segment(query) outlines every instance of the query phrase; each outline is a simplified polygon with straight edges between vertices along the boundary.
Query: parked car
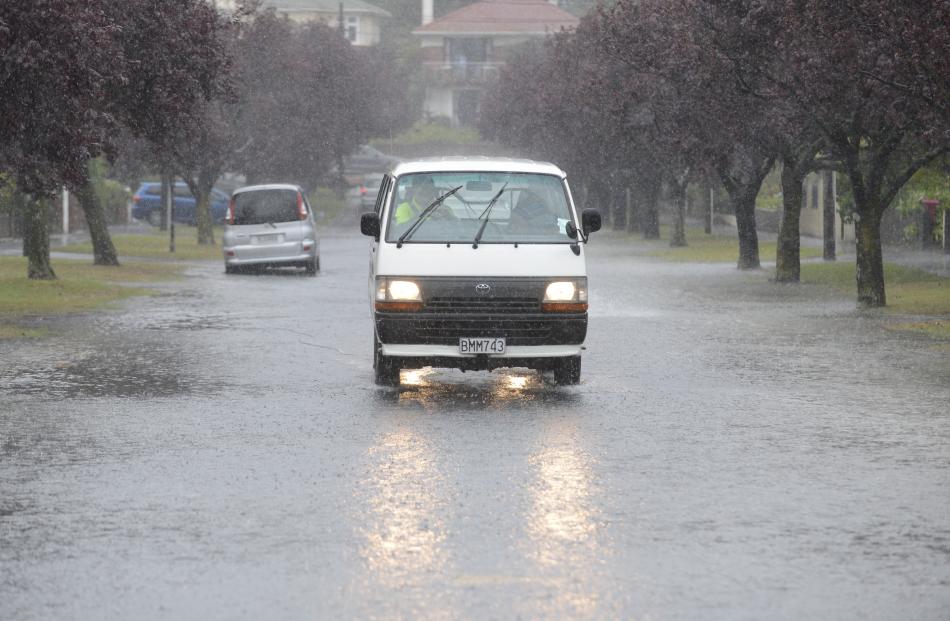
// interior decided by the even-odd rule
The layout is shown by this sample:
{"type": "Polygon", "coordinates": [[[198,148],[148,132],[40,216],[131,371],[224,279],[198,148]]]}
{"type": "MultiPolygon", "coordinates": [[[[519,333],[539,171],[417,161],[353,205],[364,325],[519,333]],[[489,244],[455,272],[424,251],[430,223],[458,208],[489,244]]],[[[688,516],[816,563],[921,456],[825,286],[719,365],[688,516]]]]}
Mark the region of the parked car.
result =
{"type": "Polygon", "coordinates": [[[361,207],[362,211],[372,211],[376,203],[378,193],[385,175],[376,173],[365,175],[361,184],[360,196],[361,200],[361,207]]]}
{"type": "MultiPolygon", "coordinates": [[[[132,212],[132,218],[146,221],[155,226],[159,226],[162,219],[161,184],[157,182],[147,182],[140,185],[132,198],[133,203],[132,212]]],[[[196,200],[186,184],[181,181],[173,185],[174,205],[174,221],[180,223],[191,225],[196,225],[196,200]]],[[[214,187],[211,194],[211,209],[212,221],[216,224],[223,223],[228,208],[228,194],[214,187]]]]}
{"type": "Polygon", "coordinates": [[[372,210],[376,202],[376,198],[384,175],[377,173],[362,175],[362,180],[358,183],[348,188],[345,194],[344,199],[348,212],[357,214],[372,210]]]}
{"type": "Polygon", "coordinates": [[[521,160],[477,158],[441,158],[401,163],[385,177],[374,210],[361,216],[361,231],[370,238],[369,305],[373,317],[375,381],[381,385],[399,385],[401,368],[444,367],[485,371],[501,367],[525,367],[553,373],[556,384],[578,384],[581,376],[581,357],[588,324],[588,285],[585,250],[589,234],[601,228],[601,215],[591,208],[578,213],[570,194],[564,172],[553,164],[521,160]]]}
{"type": "Polygon", "coordinates": [[[369,145],[364,145],[359,147],[351,154],[344,158],[344,166],[346,174],[372,173],[380,173],[390,169],[396,165],[401,159],[384,153],[369,145]]]}
{"type": "Polygon", "coordinates": [[[229,204],[222,245],[226,272],[230,274],[249,268],[282,267],[303,267],[311,277],[319,270],[319,254],[313,212],[302,188],[288,184],[269,184],[242,187],[235,190],[229,204]]]}

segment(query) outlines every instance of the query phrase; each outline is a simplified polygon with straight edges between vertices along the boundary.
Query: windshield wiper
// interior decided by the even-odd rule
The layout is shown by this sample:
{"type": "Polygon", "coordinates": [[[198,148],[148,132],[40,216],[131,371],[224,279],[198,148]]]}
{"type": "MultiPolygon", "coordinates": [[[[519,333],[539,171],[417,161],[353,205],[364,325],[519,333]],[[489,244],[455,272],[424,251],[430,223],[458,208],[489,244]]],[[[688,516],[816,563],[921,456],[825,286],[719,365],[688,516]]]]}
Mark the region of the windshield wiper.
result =
{"type": "Polygon", "coordinates": [[[397,248],[401,248],[403,242],[409,238],[423,221],[443,203],[445,199],[459,191],[464,186],[460,185],[442,195],[437,198],[424,209],[413,223],[397,240],[397,248]]]}
{"type": "Polygon", "coordinates": [[[483,216],[484,219],[475,237],[472,248],[476,249],[490,218],[490,211],[497,200],[502,194],[509,183],[506,181],[505,183],[489,202],[485,209],[479,217],[480,220],[483,216]]]}

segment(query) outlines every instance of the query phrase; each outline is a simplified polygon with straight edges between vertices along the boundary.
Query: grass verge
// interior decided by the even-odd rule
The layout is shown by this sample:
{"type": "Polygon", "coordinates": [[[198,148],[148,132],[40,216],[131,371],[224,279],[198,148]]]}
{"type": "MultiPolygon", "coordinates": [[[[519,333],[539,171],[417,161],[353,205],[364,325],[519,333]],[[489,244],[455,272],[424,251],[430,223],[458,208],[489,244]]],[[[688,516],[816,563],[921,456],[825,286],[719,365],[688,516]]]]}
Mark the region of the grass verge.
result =
{"type": "MultiPolygon", "coordinates": [[[[169,232],[155,229],[153,233],[117,235],[111,236],[120,260],[125,257],[161,258],[179,260],[222,260],[220,241],[223,229],[219,227],[215,228],[216,245],[197,245],[197,230],[193,227],[176,226],[176,253],[169,253],[169,232]]],[[[74,244],[54,249],[58,252],[66,252],[92,254],[91,242],[74,244]]]]}
{"type": "MultiPolygon", "coordinates": [[[[885,262],[885,287],[888,304],[884,311],[891,314],[918,315],[929,317],[918,321],[908,322],[890,325],[890,329],[923,333],[935,338],[950,340],[950,279],[918,269],[885,262]]],[[[801,274],[801,282],[829,286],[844,292],[853,294],[856,286],[854,262],[842,262],[803,264],[801,274]]]]}
{"type": "Polygon", "coordinates": [[[25,317],[32,315],[60,315],[107,308],[119,301],[131,297],[152,294],[150,288],[134,285],[178,278],[181,271],[179,267],[165,263],[131,263],[116,267],[105,267],[70,261],[59,261],[53,265],[59,279],[51,281],[30,280],[26,277],[27,261],[21,257],[0,257],[0,339],[39,337],[46,336],[49,330],[20,325],[25,317]]]}
{"type": "MultiPolygon", "coordinates": [[[[672,247],[658,248],[650,251],[649,255],[671,261],[682,262],[701,262],[705,263],[726,262],[737,262],[739,254],[738,240],[735,235],[727,236],[706,234],[701,228],[689,227],[686,231],[686,238],[689,245],[685,247],[672,247]]],[[[776,254],[776,242],[760,242],[759,247],[760,259],[764,261],[774,261],[776,254]]],[[[821,248],[801,247],[801,258],[808,258],[822,256],[821,248]]],[[[669,228],[665,226],[661,228],[661,240],[669,240],[670,234],[669,228]]]]}

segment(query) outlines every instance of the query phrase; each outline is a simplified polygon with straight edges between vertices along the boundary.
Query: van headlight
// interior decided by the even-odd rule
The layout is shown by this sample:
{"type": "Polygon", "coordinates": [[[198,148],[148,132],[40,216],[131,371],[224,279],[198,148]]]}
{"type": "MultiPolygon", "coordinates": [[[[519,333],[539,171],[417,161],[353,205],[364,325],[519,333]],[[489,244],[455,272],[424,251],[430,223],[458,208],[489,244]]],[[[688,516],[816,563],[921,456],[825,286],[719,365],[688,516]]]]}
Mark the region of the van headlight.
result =
{"type": "Polygon", "coordinates": [[[551,282],[547,285],[542,303],[542,310],[548,312],[569,312],[573,313],[586,312],[588,307],[587,282],[586,278],[573,278],[571,279],[559,279],[551,282]]]}
{"type": "Polygon", "coordinates": [[[376,310],[381,311],[399,312],[416,311],[422,308],[421,290],[418,284],[411,280],[382,277],[377,277],[376,283],[375,306],[376,310]]]}

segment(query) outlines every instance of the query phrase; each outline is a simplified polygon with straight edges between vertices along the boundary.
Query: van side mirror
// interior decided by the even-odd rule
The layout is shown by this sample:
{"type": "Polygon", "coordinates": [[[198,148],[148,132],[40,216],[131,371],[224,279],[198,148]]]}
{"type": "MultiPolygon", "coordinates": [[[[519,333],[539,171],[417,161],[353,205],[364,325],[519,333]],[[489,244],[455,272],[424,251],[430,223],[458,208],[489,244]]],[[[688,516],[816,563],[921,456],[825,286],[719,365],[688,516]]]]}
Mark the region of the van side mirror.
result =
{"type": "Polygon", "coordinates": [[[378,214],[372,212],[368,213],[364,213],[361,215],[360,228],[362,234],[373,237],[378,241],[380,233],[380,220],[378,214]]]}
{"type": "Polygon", "coordinates": [[[582,213],[582,226],[585,236],[600,229],[602,225],[602,218],[600,212],[595,209],[584,209],[582,213]]]}

